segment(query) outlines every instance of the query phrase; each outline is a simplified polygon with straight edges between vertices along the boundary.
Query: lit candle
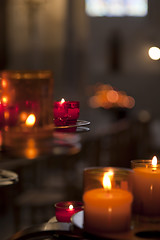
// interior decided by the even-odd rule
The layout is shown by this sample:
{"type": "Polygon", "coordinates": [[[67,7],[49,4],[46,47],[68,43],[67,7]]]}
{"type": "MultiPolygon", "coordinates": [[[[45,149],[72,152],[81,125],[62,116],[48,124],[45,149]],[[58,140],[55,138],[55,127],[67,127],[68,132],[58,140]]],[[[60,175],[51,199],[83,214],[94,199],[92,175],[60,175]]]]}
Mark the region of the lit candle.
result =
{"type": "Polygon", "coordinates": [[[34,126],[35,122],[36,122],[36,118],[34,114],[30,114],[27,118],[25,122],[25,124],[27,127],[31,127],[34,126]]]}
{"type": "Polygon", "coordinates": [[[84,206],[84,228],[87,232],[98,235],[102,236],[106,233],[113,232],[120,232],[129,230],[130,226],[131,214],[131,206],[133,198],[132,194],[126,190],[118,188],[112,188],[111,179],[114,176],[108,171],[103,178],[103,188],[97,188],[85,191],[83,196],[84,206]]]}
{"type": "Polygon", "coordinates": [[[159,206],[160,198],[160,162],[157,163],[157,158],[155,157],[154,156],[152,160],[133,160],[132,163],[132,167],[134,171],[133,185],[134,195],[134,202],[133,206],[134,208],[134,212],[143,218],[143,216],[156,218],[159,217],[160,220],[160,210],[159,206]]]}
{"type": "Polygon", "coordinates": [[[54,102],[53,112],[54,116],[54,122],[56,126],[62,126],[66,125],[67,118],[68,114],[68,111],[67,102],[62,98],[60,102],[54,102]]]}
{"type": "Polygon", "coordinates": [[[55,209],[56,219],[60,222],[70,222],[71,220],[72,215],[83,209],[83,203],[79,201],[69,201],[65,202],[60,202],[55,204],[55,209]]]}

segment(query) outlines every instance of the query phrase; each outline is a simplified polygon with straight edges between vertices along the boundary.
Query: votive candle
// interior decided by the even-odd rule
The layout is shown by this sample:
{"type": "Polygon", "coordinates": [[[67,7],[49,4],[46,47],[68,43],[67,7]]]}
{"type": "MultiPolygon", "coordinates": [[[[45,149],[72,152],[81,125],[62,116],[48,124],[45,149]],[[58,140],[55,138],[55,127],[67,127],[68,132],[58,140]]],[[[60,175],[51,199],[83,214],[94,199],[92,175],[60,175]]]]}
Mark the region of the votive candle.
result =
{"type": "Polygon", "coordinates": [[[60,222],[70,222],[71,220],[72,215],[82,210],[83,208],[83,203],[80,201],[67,201],[65,202],[59,202],[55,204],[55,211],[56,219],[60,222]]]}
{"type": "Polygon", "coordinates": [[[135,160],[131,161],[134,174],[133,175],[133,185],[134,201],[133,208],[134,212],[137,216],[139,215],[141,220],[142,219],[147,220],[147,218],[154,221],[158,218],[160,221],[160,210],[159,206],[160,198],[160,161],[157,161],[157,159],[155,156],[152,160],[135,160]]]}
{"type": "Polygon", "coordinates": [[[67,101],[66,103],[65,99],[62,98],[61,101],[57,102],[54,102],[53,111],[54,118],[54,122],[56,126],[62,126],[66,125],[66,123],[68,115],[68,110],[67,101]]]}
{"type": "Polygon", "coordinates": [[[84,174],[86,175],[84,181],[86,180],[90,186],[85,190],[83,195],[84,207],[84,228],[87,232],[101,236],[103,236],[107,233],[114,232],[121,232],[130,230],[131,214],[131,207],[133,199],[133,195],[128,189],[128,184],[127,180],[119,178],[120,186],[115,185],[117,184],[116,180],[117,176],[116,175],[120,176],[121,173],[124,178],[124,175],[129,172],[116,169],[109,169],[105,168],[103,169],[95,169],[87,170],[84,174]],[[104,183],[107,175],[108,181],[108,185],[104,183]],[[101,182],[101,187],[96,183],[97,181],[101,182]],[[111,179],[115,181],[112,187],[111,179]],[[103,172],[103,178],[101,177],[103,172]],[[95,184],[97,185],[94,187],[95,184]]]}

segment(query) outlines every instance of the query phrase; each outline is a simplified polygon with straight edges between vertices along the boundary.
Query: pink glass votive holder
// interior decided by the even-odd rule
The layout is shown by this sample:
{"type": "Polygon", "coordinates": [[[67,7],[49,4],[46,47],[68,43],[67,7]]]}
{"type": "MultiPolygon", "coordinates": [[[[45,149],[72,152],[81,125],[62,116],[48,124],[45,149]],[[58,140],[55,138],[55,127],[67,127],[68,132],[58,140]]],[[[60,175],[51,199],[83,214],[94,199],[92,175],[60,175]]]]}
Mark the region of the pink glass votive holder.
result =
{"type": "Polygon", "coordinates": [[[68,111],[67,122],[66,121],[67,125],[75,125],[77,121],[78,117],[79,119],[80,107],[80,102],[78,101],[68,101],[67,104],[68,111]]]}
{"type": "Polygon", "coordinates": [[[82,210],[83,210],[83,203],[79,201],[67,201],[65,202],[59,202],[55,204],[55,213],[57,221],[62,222],[70,222],[71,220],[72,215],[82,210]]]}
{"type": "Polygon", "coordinates": [[[67,118],[68,114],[68,109],[67,102],[65,101],[63,102],[61,101],[57,102],[54,102],[53,111],[54,118],[54,122],[56,126],[62,126],[66,125],[67,118]]]}

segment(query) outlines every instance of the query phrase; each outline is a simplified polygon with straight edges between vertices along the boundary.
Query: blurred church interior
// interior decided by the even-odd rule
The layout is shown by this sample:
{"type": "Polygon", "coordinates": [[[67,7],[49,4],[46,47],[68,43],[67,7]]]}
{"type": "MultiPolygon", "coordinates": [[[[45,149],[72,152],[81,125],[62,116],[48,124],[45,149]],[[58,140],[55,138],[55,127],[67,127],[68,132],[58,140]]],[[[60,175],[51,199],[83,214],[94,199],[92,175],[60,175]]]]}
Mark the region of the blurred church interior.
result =
{"type": "MultiPolygon", "coordinates": [[[[90,121],[90,131],[72,136],[74,144],[78,142],[78,149],[67,153],[60,153],[54,152],[52,156],[47,156],[43,159],[34,159],[17,161],[16,157],[5,162],[0,152],[0,168],[15,171],[19,176],[19,181],[16,185],[0,187],[0,239],[4,240],[16,232],[28,226],[46,221],[54,215],[54,203],[63,200],[81,200],[82,190],[82,177],[84,168],[90,166],[117,166],[129,168],[131,159],[149,159],[156,155],[159,159],[160,141],[160,118],[159,99],[160,77],[160,54],[155,61],[154,55],[148,53],[152,47],[160,48],[160,35],[159,28],[160,16],[159,12],[160,6],[160,0],[138,1],[145,4],[146,13],[141,16],[119,15],[103,16],[87,12],[87,0],[0,0],[0,70],[49,70],[53,71],[54,80],[53,99],[58,102],[62,97],[68,100],[80,100],[80,119],[90,121]]],[[[117,7],[126,1],[113,1],[113,5],[117,3],[117,7]]],[[[104,3],[109,1],[101,1],[104,3]]]]}

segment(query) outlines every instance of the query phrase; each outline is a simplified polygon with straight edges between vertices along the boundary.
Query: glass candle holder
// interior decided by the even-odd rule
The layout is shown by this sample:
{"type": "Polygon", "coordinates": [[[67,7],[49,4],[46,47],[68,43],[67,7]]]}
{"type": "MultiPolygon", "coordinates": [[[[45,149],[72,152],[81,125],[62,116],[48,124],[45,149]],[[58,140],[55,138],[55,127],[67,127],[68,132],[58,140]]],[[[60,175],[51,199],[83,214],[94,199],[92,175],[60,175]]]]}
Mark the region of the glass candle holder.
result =
{"type": "Polygon", "coordinates": [[[160,210],[159,206],[160,198],[160,182],[159,184],[160,176],[160,161],[158,161],[154,164],[153,165],[153,160],[149,159],[151,160],[133,160],[131,161],[131,165],[133,169],[133,191],[134,197],[133,208],[133,212],[135,216],[137,221],[158,222],[160,222],[160,210]]]}
{"type": "Polygon", "coordinates": [[[57,221],[62,222],[70,222],[71,220],[72,215],[82,210],[83,208],[83,203],[80,201],[67,201],[65,202],[59,202],[55,204],[55,213],[57,221]]]}
{"type": "Polygon", "coordinates": [[[63,98],[62,100],[58,102],[54,102],[53,111],[54,118],[54,122],[56,126],[62,126],[75,125],[79,116],[80,109],[80,105],[79,101],[65,101],[63,98]]]}
{"type": "Polygon", "coordinates": [[[16,150],[16,154],[23,151],[26,146],[26,142],[30,142],[30,138],[34,140],[36,145],[41,145],[40,149],[44,144],[42,141],[52,134],[53,128],[54,130],[53,117],[52,105],[53,99],[53,75],[51,71],[10,71],[6,71],[0,72],[0,114],[1,118],[0,123],[0,128],[2,131],[2,140],[4,146],[11,150],[16,150]]]}
{"type": "Polygon", "coordinates": [[[67,125],[75,125],[77,121],[78,117],[79,119],[80,107],[80,102],[78,101],[68,101],[67,104],[68,109],[67,122],[66,121],[67,125]]]}
{"type": "Polygon", "coordinates": [[[21,123],[25,123],[26,118],[30,114],[34,114],[36,118],[36,122],[35,125],[41,127],[52,123],[53,119],[52,107],[53,95],[53,76],[51,71],[4,71],[0,73],[0,87],[1,91],[0,96],[0,101],[5,109],[9,107],[11,108],[18,107],[19,111],[18,119],[17,123],[18,127],[21,123]]]}
{"type": "Polygon", "coordinates": [[[54,102],[53,110],[54,120],[54,124],[57,126],[65,126],[67,121],[68,113],[68,108],[67,103],[64,99],[60,100],[62,101],[54,102]]]}
{"type": "Polygon", "coordinates": [[[131,222],[131,209],[133,198],[131,191],[132,181],[132,171],[127,169],[113,168],[103,168],[90,168],[84,169],[84,191],[83,195],[84,209],[84,230],[89,233],[99,236],[104,237],[109,233],[123,232],[130,230],[131,222]]]}

